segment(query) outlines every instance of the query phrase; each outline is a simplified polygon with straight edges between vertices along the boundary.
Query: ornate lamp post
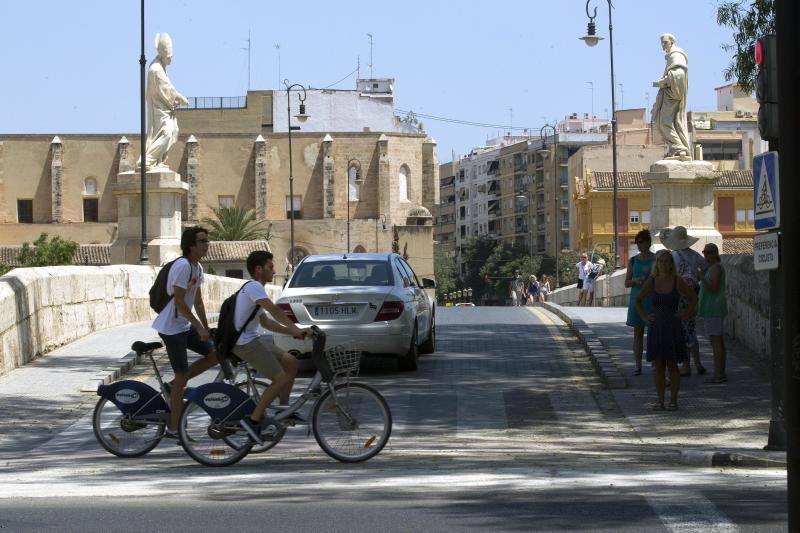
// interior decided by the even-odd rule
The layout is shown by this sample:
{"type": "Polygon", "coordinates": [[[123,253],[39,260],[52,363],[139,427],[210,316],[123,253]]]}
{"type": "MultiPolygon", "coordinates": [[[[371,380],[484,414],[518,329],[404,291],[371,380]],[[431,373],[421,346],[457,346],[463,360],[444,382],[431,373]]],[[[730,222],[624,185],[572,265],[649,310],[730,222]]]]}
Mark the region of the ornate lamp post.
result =
{"type": "Polygon", "coordinates": [[[290,266],[293,271],[295,264],[295,253],[294,210],[293,179],[292,146],[292,130],[299,130],[300,126],[291,126],[291,114],[290,95],[292,90],[302,91],[302,95],[298,91],[299,108],[299,112],[295,117],[302,124],[309,118],[305,111],[306,88],[300,84],[290,84],[288,80],[284,80],[284,84],[286,88],[287,102],[288,143],[289,163],[290,229],[290,266]]]}
{"type": "MultiPolygon", "coordinates": [[[[614,235],[613,240],[614,270],[620,268],[620,260],[618,252],[618,243],[619,239],[618,230],[618,185],[617,152],[616,146],[617,138],[617,125],[615,95],[615,85],[613,39],[612,10],[612,0],[606,0],[608,4],[609,22],[610,73],[611,81],[611,95],[612,103],[611,114],[612,136],[612,158],[613,180],[613,203],[612,210],[614,235]]],[[[586,14],[589,19],[587,31],[587,35],[581,38],[588,46],[593,47],[597,45],[603,38],[596,35],[596,27],[594,20],[597,15],[597,8],[595,7],[591,15],[589,12],[589,4],[591,0],[587,0],[586,5],[586,14]]]]}
{"type": "Polygon", "coordinates": [[[141,187],[141,198],[140,202],[141,218],[141,238],[139,263],[143,265],[149,264],[148,249],[146,227],[146,217],[147,213],[146,206],[146,143],[147,135],[146,130],[145,93],[146,89],[145,84],[146,75],[145,71],[146,67],[145,46],[145,0],[141,0],[141,52],[139,61],[140,65],[140,115],[141,187]]]}
{"type": "Polygon", "coordinates": [[[548,149],[544,131],[548,128],[552,129],[554,140],[553,170],[554,198],[554,213],[553,218],[555,230],[555,288],[559,287],[560,281],[559,266],[560,268],[561,228],[559,223],[560,201],[560,177],[558,171],[559,159],[557,130],[555,125],[544,124],[540,130],[540,137],[543,143],[541,149],[537,152],[544,158],[548,157],[550,153],[548,149]]]}

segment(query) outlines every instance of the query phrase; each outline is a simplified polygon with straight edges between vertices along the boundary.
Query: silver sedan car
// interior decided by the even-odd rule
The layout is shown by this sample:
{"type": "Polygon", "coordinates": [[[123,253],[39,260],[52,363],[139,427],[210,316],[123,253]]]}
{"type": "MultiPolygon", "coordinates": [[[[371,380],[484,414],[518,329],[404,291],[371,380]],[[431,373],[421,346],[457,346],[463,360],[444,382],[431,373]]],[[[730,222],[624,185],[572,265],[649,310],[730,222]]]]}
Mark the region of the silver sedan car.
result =
{"type": "MultiPolygon", "coordinates": [[[[365,356],[386,355],[398,358],[402,370],[417,370],[419,353],[432,353],[435,349],[435,301],[424,289],[435,289],[435,281],[425,278],[419,280],[406,260],[401,256],[393,253],[381,254],[354,253],[306,256],[296,267],[276,304],[296,323],[302,326],[316,325],[326,332],[329,346],[344,344],[363,352],[365,356]]],[[[310,357],[311,343],[276,333],[273,340],[277,346],[301,358],[310,357]]]]}

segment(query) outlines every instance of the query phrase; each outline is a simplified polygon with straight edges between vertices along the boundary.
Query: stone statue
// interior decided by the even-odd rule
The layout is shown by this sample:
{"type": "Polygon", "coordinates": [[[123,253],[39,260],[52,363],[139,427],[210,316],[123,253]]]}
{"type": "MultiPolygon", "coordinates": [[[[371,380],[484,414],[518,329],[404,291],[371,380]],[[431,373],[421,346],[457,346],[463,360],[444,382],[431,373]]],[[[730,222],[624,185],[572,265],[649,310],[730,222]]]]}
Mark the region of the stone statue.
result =
{"type": "Polygon", "coordinates": [[[689,148],[686,105],[686,100],[688,89],[688,58],[686,52],[675,45],[675,38],[672,34],[666,33],[660,36],[662,48],[666,52],[665,56],[666,64],[663,76],[660,80],[653,82],[653,86],[659,88],[656,100],[652,112],[652,119],[662,136],[668,147],[667,159],[691,160],[691,152],[689,148]]]}
{"type": "MultiPolygon", "coordinates": [[[[167,67],[172,61],[172,41],[167,33],[156,34],[155,40],[158,56],[151,62],[148,71],[146,95],[148,124],[148,130],[145,155],[147,169],[158,168],[166,168],[165,160],[170,149],[178,139],[179,130],[174,110],[181,105],[188,105],[188,100],[175,89],[167,75],[167,67]]],[[[137,168],[142,164],[138,161],[137,168]]]]}

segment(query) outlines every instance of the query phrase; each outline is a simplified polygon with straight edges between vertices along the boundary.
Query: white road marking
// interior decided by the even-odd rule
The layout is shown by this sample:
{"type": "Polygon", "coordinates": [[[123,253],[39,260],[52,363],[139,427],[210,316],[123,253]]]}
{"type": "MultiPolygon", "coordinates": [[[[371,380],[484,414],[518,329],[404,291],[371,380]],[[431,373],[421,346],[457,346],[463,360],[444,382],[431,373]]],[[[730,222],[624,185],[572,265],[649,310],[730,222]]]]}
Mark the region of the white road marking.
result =
{"type": "Polygon", "coordinates": [[[739,531],[739,528],[724,515],[707,499],[697,492],[673,492],[665,492],[656,495],[648,494],[646,497],[648,502],[667,529],[673,533],[731,533],[739,531]]]}

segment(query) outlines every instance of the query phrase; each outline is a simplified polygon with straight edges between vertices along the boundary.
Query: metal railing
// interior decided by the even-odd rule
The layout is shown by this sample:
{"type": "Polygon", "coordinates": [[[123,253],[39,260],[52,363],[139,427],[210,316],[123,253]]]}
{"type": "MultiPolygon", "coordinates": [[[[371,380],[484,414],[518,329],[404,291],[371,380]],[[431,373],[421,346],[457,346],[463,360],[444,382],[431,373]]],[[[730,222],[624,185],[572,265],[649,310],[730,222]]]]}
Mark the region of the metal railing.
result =
{"type": "Polygon", "coordinates": [[[180,106],[179,109],[229,109],[246,108],[246,96],[237,96],[233,97],[188,97],[189,104],[185,106],[180,106]]]}

